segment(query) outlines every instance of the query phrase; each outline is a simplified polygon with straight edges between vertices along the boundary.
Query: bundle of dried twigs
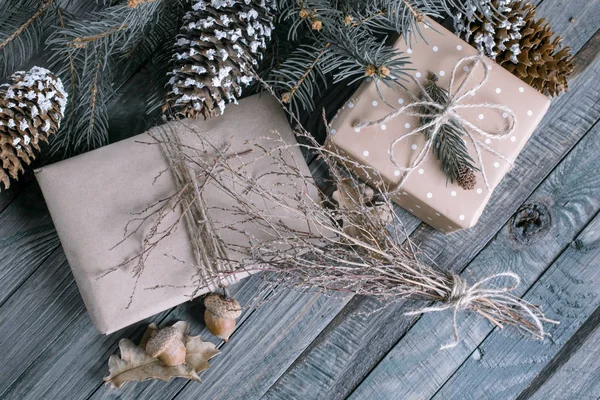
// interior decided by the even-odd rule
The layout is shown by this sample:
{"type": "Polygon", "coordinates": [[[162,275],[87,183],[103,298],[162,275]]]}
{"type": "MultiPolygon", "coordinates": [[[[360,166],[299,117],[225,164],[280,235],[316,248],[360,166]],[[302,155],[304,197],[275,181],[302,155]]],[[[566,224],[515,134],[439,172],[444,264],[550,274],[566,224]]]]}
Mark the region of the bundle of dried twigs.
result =
{"type": "MultiPolygon", "coordinates": [[[[509,272],[492,276],[470,285],[460,276],[442,270],[421,254],[416,246],[408,239],[384,186],[373,189],[364,185],[349,169],[357,167],[352,160],[320,145],[305,131],[299,131],[299,144],[289,145],[275,135],[276,145],[268,148],[254,145],[252,161],[246,161],[226,147],[212,143],[200,132],[191,132],[199,148],[183,145],[174,134],[165,131],[155,137],[156,143],[164,147],[179,188],[173,196],[144,211],[148,214],[135,219],[141,224],[151,222],[152,228],[144,239],[141,254],[125,263],[136,261],[135,273],[142,274],[145,259],[162,236],[174,229],[174,225],[161,226],[164,215],[181,207],[190,229],[190,237],[196,249],[199,273],[191,284],[198,290],[225,280],[232,275],[244,271],[252,273],[267,272],[268,281],[280,287],[339,292],[376,296],[389,303],[409,298],[435,303],[408,314],[449,310],[454,312],[454,340],[448,347],[455,346],[458,341],[456,315],[461,309],[476,312],[497,326],[512,325],[540,339],[546,335],[543,323],[550,322],[538,308],[510,293],[520,282],[519,276],[509,272]],[[329,168],[331,183],[336,189],[332,196],[318,189],[321,199],[317,200],[308,193],[315,184],[310,176],[304,176],[298,166],[290,162],[286,153],[297,146],[317,157],[329,168]],[[235,201],[231,212],[243,216],[272,239],[259,240],[239,222],[215,221],[210,218],[211,210],[202,199],[207,181],[235,201]],[[295,187],[282,192],[262,184],[262,179],[251,174],[248,167],[258,158],[268,157],[278,167],[264,174],[276,174],[295,187]],[[223,229],[232,229],[246,236],[247,245],[231,248],[214,233],[223,229]],[[308,222],[304,230],[292,229],[286,222],[290,217],[308,222]],[[263,200],[276,205],[271,212],[260,205],[263,200]],[[228,257],[231,251],[245,256],[233,260],[228,257]],[[233,187],[245,187],[242,194],[233,187]]],[[[365,173],[376,176],[376,172],[362,166],[365,173]]]]}

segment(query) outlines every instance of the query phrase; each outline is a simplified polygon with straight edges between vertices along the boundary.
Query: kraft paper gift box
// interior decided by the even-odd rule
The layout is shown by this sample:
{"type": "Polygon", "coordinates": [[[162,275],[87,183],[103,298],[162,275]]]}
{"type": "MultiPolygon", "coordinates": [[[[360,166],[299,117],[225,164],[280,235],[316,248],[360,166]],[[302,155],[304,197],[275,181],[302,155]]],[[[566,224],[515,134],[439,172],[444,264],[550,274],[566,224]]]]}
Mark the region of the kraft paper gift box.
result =
{"type": "MultiPolygon", "coordinates": [[[[36,175],[81,294],[92,321],[100,332],[108,334],[188,300],[195,289],[192,284],[197,269],[189,267],[195,264],[186,227],[181,225],[168,237],[162,241],[149,257],[132,298],[135,279],[132,275],[132,266],[122,267],[107,275],[102,275],[140,251],[141,235],[134,236],[115,247],[123,238],[125,226],[135,213],[175,192],[176,188],[172,174],[163,174],[155,181],[160,172],[168,169],[168,164],[159,145],[147,145],[154,140],[146,133],[37,170],[36,175]],[[189,289],[173,288],[187,285],[189,289]]],[[[267,149],[282,144],[267,137],[282,138],[286,143],[295,144],[295,139],[281,108],[273,98],[254,96],[243,100],[221,117],[205,121],[185,121],[170,124],[184,142],[191,129],[203,131],[212,140],[227,143],[231,146],[230,151],[243,153],[255,144],[267,149]]],[[[259,157],[253,152],[240,156],[239,162],[249,163],[252,176],[260,176],[263,181],[272,180],[273,190],[290,190],[289,182],[279,182],[283,179],[267,172],[276,172],[278,167],[270,157],[259,157]]],[[[232,200],[209,184],[203,195],[214,221],[226,221],[245,218],[231,213],[232,200]]],[[[298,165],[304,176],[311,176],[298,147],[293,147],[283,156],[298,165]]],[[[220,229],[219,235],[225,242],[241,245],[248,242],[246,238],[230,229],[220,229]]],[[[263,229],[244,227],[259,240],[269,235],[263,229]]],[[[306,222],[285,221],[300,230],[306,226],[306,222]]],[[[276,207],[265,200],[264,209],[276,207]]],[[[180,215],[175,213],[167,221],[172,221],[180,215]]],[[[238,279],[248,274],[241,273],[233,278],[238,279]]],[[[227,254],[232,260],[240,255],[227,254]]],[[[202,290],[194,295],[200,295],[209,290],[202,290]]]]}
{"type": "MultiPolygon", "coordinates": [[[[392,89],[379,84],[384,100],[379,95],[374,81],[364,83],[332,122],[327,143],[344,156],[372,171],[368,172],[363,168],[356,168],[355,172],[369,184],[395,188],[406,172],[393,165],[388,152],[393,141],[419,127],[420,121],[418,116],[400,115],[382,125],[356,128],[356,122],[377,120],[414,100],[409,93],[419,98],[421,91],[415,81],[404,83],[406,91],[398,87],[392,89]]],[[[481,155],[490,190],[486,188],[480,173],[476,172],[478,182],[474,190],[464,190],[456,184],[451,184],[442,171],[440,161],[432,154],[415,170],[411,172],[393,198],[395,202],[429,225],[442,232],[450,232],[475,226],[496,187],[511,167],[511,163],[483,149],[481,155]]],[[[489,69],[489,78],[485,85],[461,102],[467,104],[498,104],[508,107],[516,117],[514,133],[501,139],[492,139],[474,135],[479,140],[510,161],[514,161],[543,117],[550,103],[548,98],[487,58],[489,69]]],[[[431,73],[437,74],[439,86],[447,90],[454,66],[461,58],[478,54],[477,50],[432,20],[426,18],[421,29],[424,38],[414,35],[409,45],[401,37],[394,47],[409,57],[412,76],[424,86],[431,73]]],[[[505,124],[503,113],[490,108],[459,109],[458,114],[484,131],[495,132],[505,124]]],[[[394,147],[393,156],[402,169],[411,167],[426,141],[425,135],[421,133],[406,138],[394,147]]],[[[473,87],[484,78],[483,67],[474,71],[467,84],[473,87]]],[[[454,88],[466,78],[465,64],[457,70],[454,88]]],[[[473,145],[466,139],[470,156],[477,161],[473,145]]]]}

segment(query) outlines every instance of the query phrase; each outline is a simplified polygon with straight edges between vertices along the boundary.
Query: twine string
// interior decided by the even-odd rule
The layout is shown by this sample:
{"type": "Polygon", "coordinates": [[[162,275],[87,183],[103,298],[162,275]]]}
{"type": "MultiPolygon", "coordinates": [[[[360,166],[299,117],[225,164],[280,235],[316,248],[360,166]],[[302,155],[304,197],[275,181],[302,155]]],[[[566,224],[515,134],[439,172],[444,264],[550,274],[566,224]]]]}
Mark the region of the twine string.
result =
{"type": "MultiPolygon", "coordinates": [[[[457,315],[459,311],[469,309],[478,312],[478,304],[484,303],[493,304],[497,308],[501,305],[517,309],[524,312],[529,317],[534,329],[531,333],[540,339],[546,336],[541,317],[532,310],[533,306],[510,293],[519,286],[521,280],[518,274],[510,272],[505,272],[492,275],[477,282],[470,286],[463,278],[456,274],[451,274],[452,287],[446,300],[438,305],[426,307],[408,312],[404,315],[414,316],[426,313],[439,312],[452,309],[453,313],[453,341],[442,346],[441,349],[455,348],[459,342],[457,315]],[[513,284],[501,286],[494,286],[493,282],[501,278],[509,278],[513,284]]],[[[501,327],[500,323],[487,314],[479,312],[485,317],[492,322],[501,327]]]]}
{"type": "Polygon", "coordinates": [[[419,168],[429,157],[433,146],[444,125],[451,123],[464,127],[465,132],[475,151],[478,165],[487,190],[491,190],[483,163],[482,151],[484,150],[498,157],[512,166],[514,162],[491,147],[483,143],[479,138],[498,140],[505,138],[514,132],[516,124],[516,115],[511,109],[503,105],[490,103],[462,104],[464,99],[474,94],[486,84],[489,79],[489,62],[483,54],[462,57],[453,68],[449,85],[448,98],[446,102],[442,104],[433,100],[419,80],[415,80],[423,99],[417,99],[413,94],[413,101],[376,120],[362,120],[354,124],[354,128],[359,128],[383,125],[401,115],[430,119],[428,122],[395,139],[391,144],[389,150],[390,161],[399,170],[405,173],[392,193],[399,191],[412,171],[419,168]],[[500,112],[506,121],[505,126],[500,130],[493,132],[486,131],[477,126],[459,114],[459,109],[482,108],[500,112]],[[410,166],[404,167],[397,162],[394,152],[396,146],[403,141],[422,132],[428,132],[429,136],[420,152],[410,166]],[[483,67],[484,76],[475,86],[469,89],[467,85],[478,66],[483,67]],[[465,77],[458,85],[458,89],[454,90],[456,84],[458,72],[464,64],[468,69],[465,77]]]}
{"type": "MultiPolygon", "coordinates": [[[[207,173],[199,175],[189,167],[186,161],[185,148],[176,132],[168,132],[162,129],[158,129],[159,143],[168,162],[178,191],[182,192],[183,198],[181,204],[183,216],[192,248],[195,260],[198,266],[198,272],[194,278],[200,284],[195,286],[194,296],[200,289],[211,286],[221,287],[227,284],[218,278],[227,274],[236,270],[227,260],[225,245],[219,235],[210,214],[202,193],[208,179],[207,173]]],[[[219,157],[216,153],[213,160],[218,161],[219,157]]]]}

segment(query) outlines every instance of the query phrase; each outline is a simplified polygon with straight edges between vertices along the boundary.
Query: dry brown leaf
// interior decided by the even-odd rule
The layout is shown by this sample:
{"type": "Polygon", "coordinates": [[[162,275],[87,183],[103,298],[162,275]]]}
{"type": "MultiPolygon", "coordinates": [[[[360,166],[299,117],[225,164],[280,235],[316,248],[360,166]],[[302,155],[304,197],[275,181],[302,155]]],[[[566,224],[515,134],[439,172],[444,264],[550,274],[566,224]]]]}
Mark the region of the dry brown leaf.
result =
{"type": "Polygon", "coordinates": [[[177,377],[200,381],[198,373],[209,368],[208,360],[219,353],[214,344],[202,341],[201,336],[191,336],[187,335],[188,323],[180,320],[174,326],[181,335],[181,339],[186,347],[186,363],[178,366],[168,367],[156,358],[150,357],[145,351],[146,344],[152,333],[159,328],[154,324],[150,324],[138,347],[129,339],[123,339],[119,342],[120,356],[112,355],[109,360],[109,376],[104,378],[105,383],[118,388],[129,381],[143,381],[149,379],[168,381],[172,378],[177,377]]]}
{"type": "Polygon", "coordinates": [[[332,194],[332,198],[337,204],[339,209],[346,212],[340,213],[346,217],[342,219],[343,229],[345,233],[356,238],[364,238],[365,229],[363,227],[363,219],[376,216],[381,220],[384,225],[392,221],[393,216],[391,210],[384,206],[372,204],[375,193],[373,189],[363,183],[357,185],[353,185],[347,180],[341,182],[336,191],[332,194]]]}

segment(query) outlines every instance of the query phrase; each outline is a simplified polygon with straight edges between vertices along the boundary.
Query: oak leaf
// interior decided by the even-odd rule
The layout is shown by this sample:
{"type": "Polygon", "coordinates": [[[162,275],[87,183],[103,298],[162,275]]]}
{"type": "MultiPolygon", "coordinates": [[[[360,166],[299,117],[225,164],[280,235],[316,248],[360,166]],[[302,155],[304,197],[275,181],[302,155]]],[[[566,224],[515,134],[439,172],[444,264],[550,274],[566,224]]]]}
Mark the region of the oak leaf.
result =
{"type": "Polygon", "coordinates": [[[148,340],[158,328],[156,324],[150,324],[138,346],[128,339],[122,339],[119,344],[121,356],[111,355],[108,362],[110,375],[104,378],[105,383],[118,388],[122,387],[128,381],[143,381],[149,379],[168,381],[172,378],[177,377],[200,381],[198,373],[209,368],[208,360],[219,353],[214,344],[208,342],[204,342],[200,336],[191,336],[187,335],[188,326],[187,322],[180,321],[173,325],[181,335],[180,339],[186,346],[186,364],[175,366],[167,366],[158,359],[148,355],[145,350],[148,340]]]}
{"type": "Polygon", "coordinates": [[[348,180],[343,180],[338,185],[337,189],[332,195],[332,199],[337,203],[338,211],[341,220],[344,233],[356,238],[365,239],[369,241],[375,240],[369,231],[370,226],[365,226],[368,221],[380,221],[380,225],[384,226],[393,220],[393,215],[391,210],[385,205],[378,204],[374,202],[375,194],[374,190],[365,184],[361,183],[357,184],[348,180]]]}

